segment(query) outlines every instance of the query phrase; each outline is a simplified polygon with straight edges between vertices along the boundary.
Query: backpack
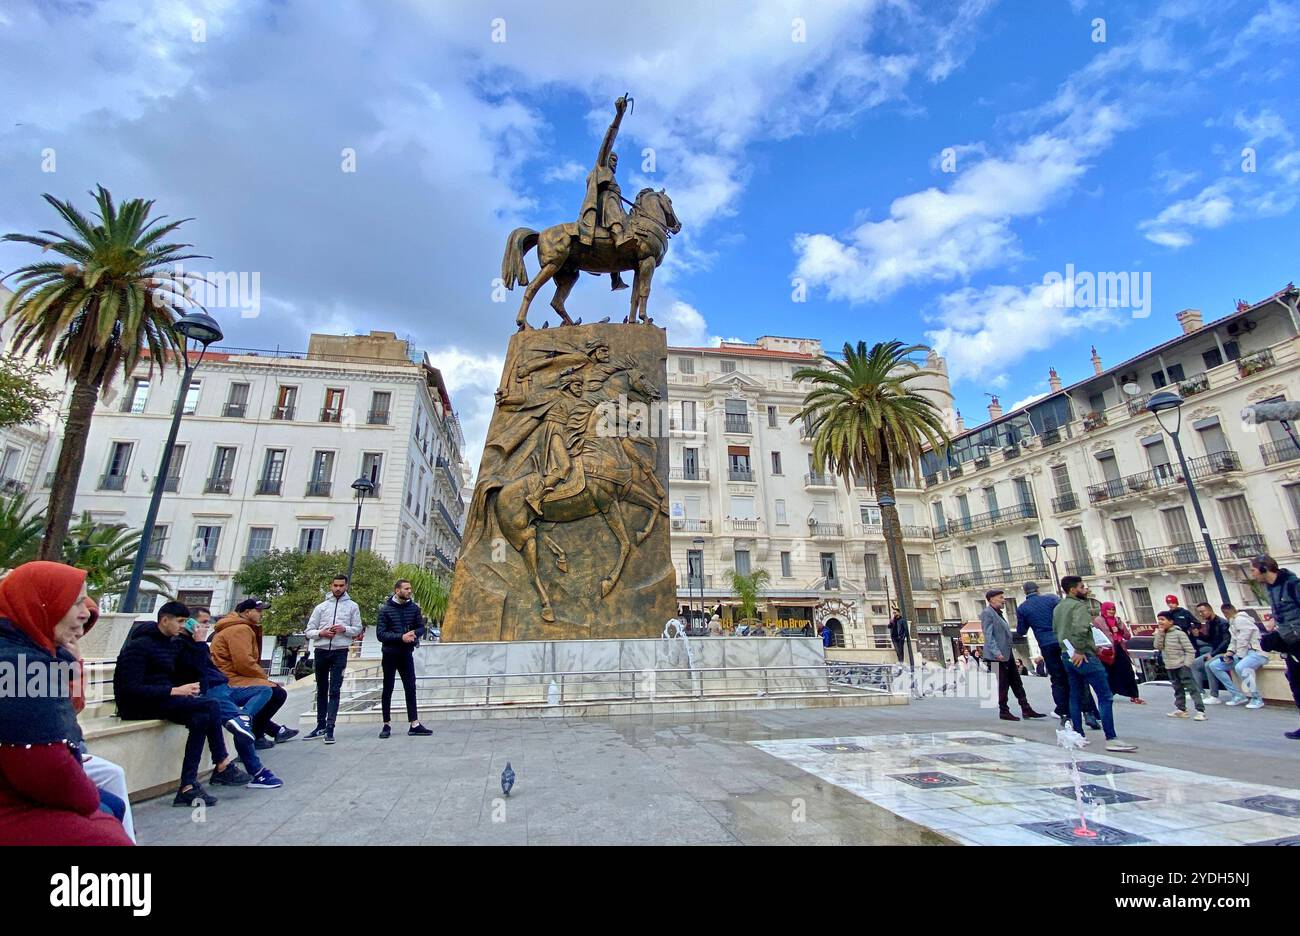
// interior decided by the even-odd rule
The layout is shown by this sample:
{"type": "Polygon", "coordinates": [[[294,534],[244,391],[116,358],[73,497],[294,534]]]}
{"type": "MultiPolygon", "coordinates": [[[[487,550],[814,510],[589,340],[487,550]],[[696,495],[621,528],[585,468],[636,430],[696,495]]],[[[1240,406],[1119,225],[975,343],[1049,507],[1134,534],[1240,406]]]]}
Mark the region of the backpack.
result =
{"type": "Polygon", "coordinates": [[[1294,614],[1287,615],[1285,620],[1277,620],[1276,612],[1274,616],[1278,635],[1288,644],[1300,644],[1300,620],[1297,615],[1300,614],[1300,578],[1289,578],[1284,588],[1285,595],[1290,598],[1294,614]]]}

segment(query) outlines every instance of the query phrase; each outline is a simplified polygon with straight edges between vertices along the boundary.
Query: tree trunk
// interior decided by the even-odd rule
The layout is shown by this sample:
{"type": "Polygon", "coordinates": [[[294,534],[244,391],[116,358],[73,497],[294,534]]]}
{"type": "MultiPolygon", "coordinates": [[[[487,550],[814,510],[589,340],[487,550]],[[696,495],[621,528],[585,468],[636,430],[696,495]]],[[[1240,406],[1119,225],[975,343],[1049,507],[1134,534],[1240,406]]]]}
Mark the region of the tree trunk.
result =
{"type": "Polygon", "coordinates": [[[91,422],[99,391],[99,385],[83,375],[74,381],[60,452],[50,493],[44,536],[38,558],[53,561],[62,561],[62,549],[71,520],[91,422]]]}
{"type": "MultiPolygon", "coordinates": [[[[917,636],[917,624],[909,571],[897,508],[892,506],[881,506],[882,526],[895,576],[895,580],[899,593],[899,610],[908,624],[909,638],[914,644],[917,636]]],[[[876,464],[876,477],[877,495],[895,499],[895,488],[891,460],[886,450],[876,464]]]]}

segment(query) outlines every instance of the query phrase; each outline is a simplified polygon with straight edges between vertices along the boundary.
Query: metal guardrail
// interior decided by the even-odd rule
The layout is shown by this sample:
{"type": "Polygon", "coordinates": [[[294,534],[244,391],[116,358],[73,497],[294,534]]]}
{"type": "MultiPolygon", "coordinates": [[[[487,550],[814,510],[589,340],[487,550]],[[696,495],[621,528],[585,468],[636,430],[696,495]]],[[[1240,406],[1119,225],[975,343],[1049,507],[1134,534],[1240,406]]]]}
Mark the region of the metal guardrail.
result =
{"type": "MultiPolygon", "coordinates": [[[[1186,543],[1106,554],[1105,565],[1107,572],[1121,572],[1189,565],[1208,564],[1209,560],[1203,541],[1186,543]]],[[[1267,545],[1262,535],[1254,533],[1212,540],[1216,554],[1220,558],[1250,559],[1267,551],[1267,545]]]]}
{"type": "Polygon", "coordinates": [[[947,521],[944,526],[935,528],[934,539],[943,539],[954,535],[992,528],[1005,523],[1035,519],[1039,516],[1036,507],[1028,503],[1022,503],[968,517],[960,517],[947,521]]]}
{"type": "MultiPolygon", "coordinates": [[[[1184,485],[1184,477],[1180,466],[1169,463],[1150,470],[1129,475],[1088,486],[1087,491],[1090,503],[1098,504],[1165,488],[1176,488],[1184,485]]],[[[1193,480],[1201,480],[1242,470],[1239,456],[1234,451],[1220,451],[1210,455],[1188,460],[1187,467],[1193,480]]]]}
{"type": "Polygon", "coordinates": [[[1288,438],[1283,440],[1269,443],[1260,446],[1260,451],[1265,465],[1271,465],[1300,458],[1300,445],[1288,438]]]}

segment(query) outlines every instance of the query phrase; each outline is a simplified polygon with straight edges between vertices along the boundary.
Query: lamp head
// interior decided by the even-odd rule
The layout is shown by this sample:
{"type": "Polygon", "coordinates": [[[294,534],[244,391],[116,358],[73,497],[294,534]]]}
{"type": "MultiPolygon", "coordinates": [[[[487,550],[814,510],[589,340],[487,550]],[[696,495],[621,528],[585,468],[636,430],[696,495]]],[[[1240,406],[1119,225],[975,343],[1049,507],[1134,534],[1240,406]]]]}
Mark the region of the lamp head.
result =
{"type": "Polygon", "coordinates": [[[368,477],[360,477],[351,484],[351,488],[357,492],[359,496],[363,497],[372,494],[374,490],[374,484],[368,477]]]}
{"type": "Polygon", "coordinates": [[[1181,407],[1184,401],[1181,396],[1171,390],[1161,390],[1154,393],[1148,400],[1145,407],[1147,411],[1155,415],[1163,428],[1172,435],[1178,432],[1181,422],[1181,407]],[[1173,430],[1166,424],[1164,414],[1172,412],[1175,420],[1173,430]]]}
{"type": "Polygon", "coordinates": [[[197,342],[205,348],[211,344],[220,340],[224,337],[223,332],[214,318],[201,311],[191,310],[177,320],[174,324],[174,329],[187,339],[197,342]]]}
{"type": "Polygon", "coordinates": [[[1040,547],[1047,557],[1050,562],[1055,562],[1060,544],[1051,537],[1040,542],[1040,547]]]}
{"type": "Polygon", "coordinates": [[[877,498],[878,507],[891,507],[896,505],[896,499],[889,495],[882,495],[877,498]]]}

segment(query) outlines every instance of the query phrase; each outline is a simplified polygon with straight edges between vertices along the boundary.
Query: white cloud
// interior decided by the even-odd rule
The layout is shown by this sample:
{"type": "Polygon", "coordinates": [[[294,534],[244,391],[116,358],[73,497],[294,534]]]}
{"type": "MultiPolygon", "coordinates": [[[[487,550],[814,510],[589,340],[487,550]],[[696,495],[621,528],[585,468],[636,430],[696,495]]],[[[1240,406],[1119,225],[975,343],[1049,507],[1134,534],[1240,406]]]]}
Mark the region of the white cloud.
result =
{"type": "Polygon", "coordinates": [[[487,430],[495,404],[494,393],[499,385],[504,362],[504,355],[478,354],[454,347],[448,347],[429,354],[431,363],[441,371],[460,420],[466,443],[465,457],[472,470],[477,473],[487,430]]]}
{"type": "Polygon", "coordinates": [[[679,300],[673,302],[666,315],[662,316],[663,322],[667,329],[669,346],[698,347],[706,346],[708,339],[708,327],[703,315],[688,303],[679,300]]]}
{"type": "Polygon", "coordinates": [[[543,174],[542,178],[544,182],[574,181],[585,178],[589,168],[580,163],[570,160],[560,165],[547,169],[543,174]]]}
{"type": "Polygon", "coordinates": [[[1218,228],[1232,220],[1235,206],[1234,197],[1239,185],[1232,179],[1221,179],[1203,189],[1193,197],[1175,202],[1164,209],[1154,218],[1143,221],[1139,226],[1148,240],[1168,247],[1179,248],[1191,244],[1192,240],[1187,228],[1218,228]]]}
{"type": "Polygon", "coordinates": [[[1294,139],[1281,116],[1269,108],[1262,108],[1253,117],[1240,110],[1234,117],[1233,126],[1247,134],[1245,146],[1256,147],[1261,143],[1276,139],[1287,145],[1291,144],[1294,139]]]}
{"type": "Polygon", "coordinates": [[[1042,392],[1033,394],[1018,400],[1006,407],[1007,412],[1013,411],[1045,398],[1049,395],[1049,392],[1042,392]]]}

